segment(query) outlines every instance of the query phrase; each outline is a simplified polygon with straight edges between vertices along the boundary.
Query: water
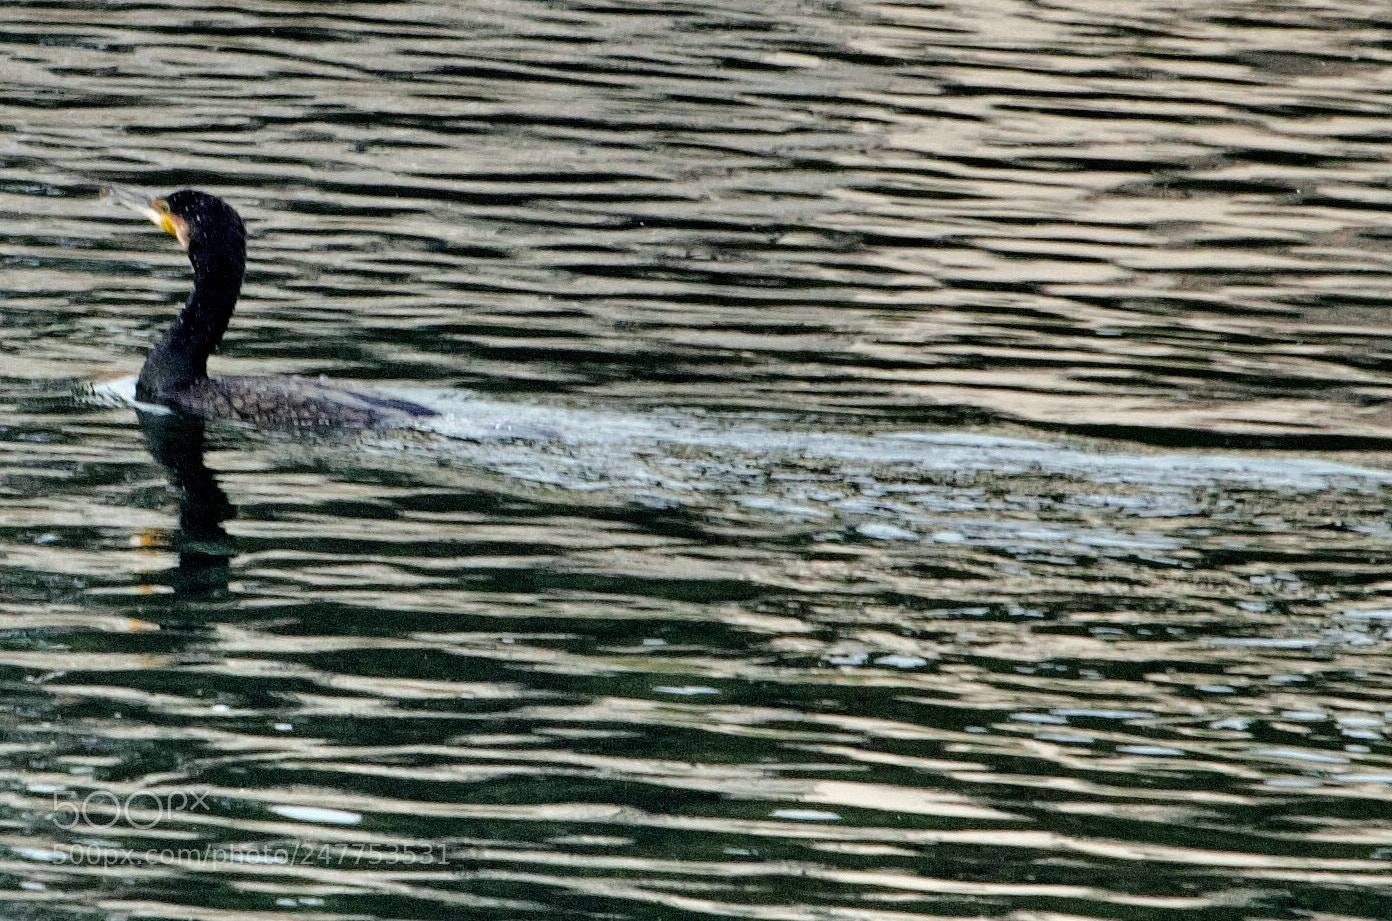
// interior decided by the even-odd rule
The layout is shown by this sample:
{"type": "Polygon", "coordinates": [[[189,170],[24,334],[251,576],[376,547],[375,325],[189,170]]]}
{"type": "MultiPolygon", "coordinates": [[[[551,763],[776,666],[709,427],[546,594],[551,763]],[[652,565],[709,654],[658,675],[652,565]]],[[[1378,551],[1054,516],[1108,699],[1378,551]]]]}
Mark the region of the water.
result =
{"type": "Polygon", "coordinates": [[[244,3],[233,9],[113,2],[9,4],[0,23],[0,914],[22,918],[942,919],[1380,919],[1391,916],[1392,589],[1387,119],[1390,108],[1385,10],[1373,3],[624,3],[244,3]],[[129,379],[188,287],[187,263],[169,238],[96,197],[102,182],[215,191],[239,207],[251,227],[251,275],[216,370],[357,380],[433,404],[442,416],[409,430],[303,437],[136,414],[129,379]]]}

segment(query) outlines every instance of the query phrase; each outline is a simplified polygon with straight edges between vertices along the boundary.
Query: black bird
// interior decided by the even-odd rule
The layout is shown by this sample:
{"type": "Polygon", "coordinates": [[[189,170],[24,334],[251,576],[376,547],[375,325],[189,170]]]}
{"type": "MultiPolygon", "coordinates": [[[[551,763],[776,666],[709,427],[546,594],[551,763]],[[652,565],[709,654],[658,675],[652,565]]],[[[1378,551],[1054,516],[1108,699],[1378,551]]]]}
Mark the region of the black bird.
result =
{"type": "Polygon", "coordinates": [[[106,194],[111,200],[140,212],[177,239],[188,254],[194,273],[194,287],[183,309],[149,353],[139,375],[135,395],[140,401],[162,404],[196,416],[226,418],[273,426],[358,428],[406,422],[414,418],[437,415],[433,409],[371,390],[352,390],[292,377],[208,377],[206,360],[223,337],[240,294],[246,263],[246,230],[238,213],[222,199],[200,191],[182,190],[158,199],[124,187],[107,187],[106,194]]]}

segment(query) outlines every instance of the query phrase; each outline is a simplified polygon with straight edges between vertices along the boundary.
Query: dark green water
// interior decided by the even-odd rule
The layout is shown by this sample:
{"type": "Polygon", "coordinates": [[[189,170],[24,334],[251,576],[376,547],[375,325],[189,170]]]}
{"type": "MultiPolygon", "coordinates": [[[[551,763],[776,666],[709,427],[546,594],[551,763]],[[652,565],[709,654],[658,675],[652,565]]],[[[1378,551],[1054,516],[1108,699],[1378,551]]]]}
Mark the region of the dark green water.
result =
{"type": "Polygon", "coordinates": [[[0,23],[0,916],[30,919],[572,919],[1362,921],[1392,917],[1392,450],[1387,15],[1378,4],[830,3],[252,3],[112,2],[10,3],[0,23]],[[97,198],[101,182],[223,194],[251,226],[251,275],[215,370],[369,382],[432,403],[443,415],[418,429],[314,438],[140,418],[122,395],[190,281],[173,241],[97,198]]]}

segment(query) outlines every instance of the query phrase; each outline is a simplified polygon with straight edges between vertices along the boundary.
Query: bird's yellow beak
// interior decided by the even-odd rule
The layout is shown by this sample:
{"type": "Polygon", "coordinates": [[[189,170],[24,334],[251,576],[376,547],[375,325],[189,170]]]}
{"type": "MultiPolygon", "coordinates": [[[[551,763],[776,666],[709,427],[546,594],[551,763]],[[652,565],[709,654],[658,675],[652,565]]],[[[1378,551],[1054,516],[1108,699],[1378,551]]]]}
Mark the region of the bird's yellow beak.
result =
{"type": "Polygon", "coordinates": [[[122,186],[110,185],[103,188],[103,196],[114,203],[135,211],[145,216],[157,226],[177,239],[182,248],[188,249],[188,225],[184,219],[171,212],[166,201],[161,198],[153,198],[139,190],[122,186]]]}

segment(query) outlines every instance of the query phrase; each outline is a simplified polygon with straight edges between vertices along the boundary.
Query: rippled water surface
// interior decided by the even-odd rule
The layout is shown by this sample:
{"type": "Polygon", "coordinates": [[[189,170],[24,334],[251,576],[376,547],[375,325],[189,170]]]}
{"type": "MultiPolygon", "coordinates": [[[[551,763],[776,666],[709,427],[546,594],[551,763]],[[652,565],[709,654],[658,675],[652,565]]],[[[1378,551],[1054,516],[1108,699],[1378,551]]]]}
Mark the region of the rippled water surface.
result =
{"type": "Polygon", "coordinates": [[[1352,2],[665,3],[661,2],[88,2],[44,0],[0,9],[0,915],[33,919],[784,919],[788,921],[1385,919],[1392,916],[1392,298],[1392,41],[1383,4],[1352,2]],[[310,437],[136,413],[129,379],[189,287],[188,264],[169,238],[97,198],[104,182],[223,194],[251,226],[251,274],[216,371],[364,381],[434,405],[442,415],[412,429],[310,437]]]}

